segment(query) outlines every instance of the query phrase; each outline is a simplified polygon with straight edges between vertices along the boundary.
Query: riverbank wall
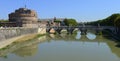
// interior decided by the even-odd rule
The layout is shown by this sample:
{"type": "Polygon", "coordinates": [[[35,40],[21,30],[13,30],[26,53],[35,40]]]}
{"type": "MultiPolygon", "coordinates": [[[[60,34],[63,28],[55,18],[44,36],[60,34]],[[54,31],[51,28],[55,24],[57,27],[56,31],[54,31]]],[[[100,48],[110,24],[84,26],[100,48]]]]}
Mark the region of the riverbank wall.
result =
{"type": "Polygon", "coordinates": [[[0,31],[0,49],[14,42],[19,39],[20,39],[29,35],[33,35],[32,34],[34,35],[37,34],[35,35],[40,34],[45,34],[46,33],[46,29],[44,28],[28,28],[24,27],[26,28],[22,27],[15,27],[11,28],[1,28],[0,31]]]}
{"type": "Polygon", "coordinates": [[[25,28],[19,27],[17,28],[4,28],[0,29],[0,41],[1,41],[11,38],[19,36],[28,34],[37,33],[37,28],[25,28]]]}

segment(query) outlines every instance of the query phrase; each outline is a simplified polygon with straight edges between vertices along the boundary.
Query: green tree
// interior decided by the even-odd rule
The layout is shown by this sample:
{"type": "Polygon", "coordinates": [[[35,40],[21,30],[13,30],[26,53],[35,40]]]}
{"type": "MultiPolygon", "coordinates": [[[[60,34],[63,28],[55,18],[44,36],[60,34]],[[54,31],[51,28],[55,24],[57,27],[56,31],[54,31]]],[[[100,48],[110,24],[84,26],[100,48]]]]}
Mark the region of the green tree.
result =
{"type": "Polygon", "coordinates": [[[58,23],[62,22],[59,20],[54,20],[54,22],[58,23]]]}
{"type": "Polygon", "coordinates": [[[119,28],[120,28],[120,16],[119,17],[118,16],[114,22],[114,25],[119,28]]]}
{"type": "Polygon", "coordinates": [[[0,19],[0,22],[8,22],[8,20],[0,19]]]}
{"type": "Polygon", "coordinates": [[[114,26],[115,23],[114,23],[117,18],[120,17],[120,14],[118,13],[114,14],[112,14],[112,15],[104,19],[96,21],[90,22],[89,23],[89,24],[94,25],[101,24],[99,25],[110,26],[114,26]]]}
{"type": "Polygon", "coordinates": [[[113,14],[105,19],[102,20],[101,24],[107,25],[110,26],[114,26],[114,22],[116,19],[116,18],[120,16],[120,14],[116,13],[118,14],[113,14]]]}
{"type": "Polygon", "coordinates": [[[65,25],[70,26],[77,26],[78,24],[76,20],[74,19],[64,19],[64,21],[65,25]]]}

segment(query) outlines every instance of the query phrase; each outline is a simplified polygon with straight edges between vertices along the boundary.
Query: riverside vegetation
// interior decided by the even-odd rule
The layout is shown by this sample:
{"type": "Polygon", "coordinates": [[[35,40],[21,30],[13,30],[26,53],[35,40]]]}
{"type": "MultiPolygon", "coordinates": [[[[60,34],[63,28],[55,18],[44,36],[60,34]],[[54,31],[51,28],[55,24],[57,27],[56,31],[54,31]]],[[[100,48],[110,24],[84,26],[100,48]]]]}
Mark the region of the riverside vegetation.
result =
{"type": "MultiPolygon", "coordinates": [[[[90,22],[86,22],[85,24],[90,25],[96,25],[100,24],[102,26],[114,26],[116,28],[117,34],[115,34],[115,38],[116,37],[120,38],[120,17],[120,13],[117,13],[113,14],[104,19],[99,20],[90,22]]],[[[110,30],[107,30],[107,32],[110,32],[110,30]]],[[[118,40],[120,43],[120,39],[118,40]]],[[[104,31],[104,33],[105,33],[105,32],[104,31]]]]}

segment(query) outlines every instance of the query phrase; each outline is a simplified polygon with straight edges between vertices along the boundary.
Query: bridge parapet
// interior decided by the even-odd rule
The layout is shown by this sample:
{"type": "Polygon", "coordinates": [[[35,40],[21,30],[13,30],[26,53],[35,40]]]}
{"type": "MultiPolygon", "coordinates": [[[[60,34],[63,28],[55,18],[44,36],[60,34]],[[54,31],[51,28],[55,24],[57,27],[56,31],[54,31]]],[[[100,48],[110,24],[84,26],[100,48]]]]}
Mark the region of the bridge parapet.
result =
{"type": "MultiPolygon", "coordinates": [[[[84,26],[47,26],[46,28],[50,30],[50,29],[54,28],[52,29],[59,30],[57,29],[62,30],[64,30],[62,29],[69,31],[72,31],[77,28],[82,32],[83,31],[87,32],[88,29],[98,31],[96,32],[101,31],[105,29],[108,29],[113,31],[114,29],[115,31],[115,27],[111,26],[88,26],[82,27],[84,26]]],[[[71,33],[72,33],[73,32],[71,32],[71,33]]]]}

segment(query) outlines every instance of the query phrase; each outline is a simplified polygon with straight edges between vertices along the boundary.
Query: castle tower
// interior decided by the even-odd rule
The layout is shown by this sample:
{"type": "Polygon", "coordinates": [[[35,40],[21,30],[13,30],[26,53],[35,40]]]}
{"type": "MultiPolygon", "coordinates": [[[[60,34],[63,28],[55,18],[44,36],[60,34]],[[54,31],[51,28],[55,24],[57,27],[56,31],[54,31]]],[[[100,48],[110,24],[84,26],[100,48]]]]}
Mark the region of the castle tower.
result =
{"type": "Polygon", "coordinates": [[[35,25],[36,23],[37,25],[38,18],[37,17],[37,13],[33,10],[32,10],[25,8],[20,8],[16,10],[15,11],[15,12],[9,14],[9,22],[13,22],[17,23],[17,26],[22,27],[34,27],[35,25]]]}

